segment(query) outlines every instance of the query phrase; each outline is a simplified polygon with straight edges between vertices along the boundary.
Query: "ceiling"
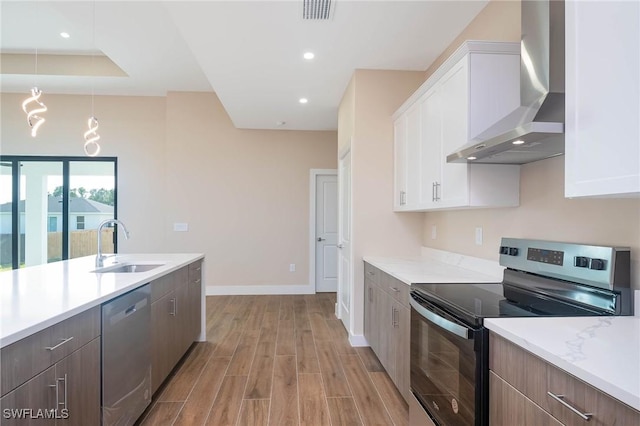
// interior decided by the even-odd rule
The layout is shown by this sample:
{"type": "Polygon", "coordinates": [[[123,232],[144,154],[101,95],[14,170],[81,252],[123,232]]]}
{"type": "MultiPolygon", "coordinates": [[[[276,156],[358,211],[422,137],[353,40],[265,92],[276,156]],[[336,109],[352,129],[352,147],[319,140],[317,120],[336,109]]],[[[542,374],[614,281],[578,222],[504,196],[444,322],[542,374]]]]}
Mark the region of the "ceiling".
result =
{"type": "Polygon", "coordinates": [[[27,92],[35,84],[45,93],[147,96],[163,96],[169,91],[215,92],[237,128],[256,129],[333,130],[337,128],[337,108],[355,69],[425,70],[466,26],[486,4],[486,0],[408,1],[369,1],[333,0],[329,20],[303,20],[302,0],[278,1],[67,1],[1,1],[0,5],[0,49],[2,56],[0,83],[2,92],[27,92]],[[308,50],[316,54],[314,60],[306,61],[302,56],[308,50]],[[63,30],[71,35],[67,40],[59,35],[63,30]],[[302,96],[309,100],[304,105],[297,102],[302,96]]]}

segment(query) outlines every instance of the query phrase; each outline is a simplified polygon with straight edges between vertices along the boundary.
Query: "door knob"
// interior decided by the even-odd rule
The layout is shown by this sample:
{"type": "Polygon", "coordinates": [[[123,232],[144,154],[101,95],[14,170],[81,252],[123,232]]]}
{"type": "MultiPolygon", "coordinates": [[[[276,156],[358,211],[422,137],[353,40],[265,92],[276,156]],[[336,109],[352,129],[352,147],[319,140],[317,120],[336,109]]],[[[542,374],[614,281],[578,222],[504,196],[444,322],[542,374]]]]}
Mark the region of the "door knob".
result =
{"type": "Polygon", "coordinates": [[[341,249],[345,246],[342,244],[338,244],[337,247],[339,249],[341,249]]]}
{"type": "Polygon", "coordinates": [[[318,242],[325,241],[325,239],[321,237],[317,237],[317,240],[318,242]]]}

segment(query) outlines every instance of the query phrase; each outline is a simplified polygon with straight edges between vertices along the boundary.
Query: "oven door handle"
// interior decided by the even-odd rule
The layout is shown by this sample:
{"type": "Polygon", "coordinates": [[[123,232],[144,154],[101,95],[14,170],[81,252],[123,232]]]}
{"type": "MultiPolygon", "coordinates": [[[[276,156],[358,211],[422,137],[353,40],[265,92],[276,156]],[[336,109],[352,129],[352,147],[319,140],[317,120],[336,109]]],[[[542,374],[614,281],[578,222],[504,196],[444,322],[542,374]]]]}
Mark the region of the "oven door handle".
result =
{"type": "Polygon", "coordinates": [[[436,325],[458,336],[466,339],[470,339],[470,330],[466,327],[462,326],[444,318],[430,311],[421,305],[416,301],[412,298],[410,298],[410,304],[412,308],[416,310],[419,314],[427,320],[436,325]]]}

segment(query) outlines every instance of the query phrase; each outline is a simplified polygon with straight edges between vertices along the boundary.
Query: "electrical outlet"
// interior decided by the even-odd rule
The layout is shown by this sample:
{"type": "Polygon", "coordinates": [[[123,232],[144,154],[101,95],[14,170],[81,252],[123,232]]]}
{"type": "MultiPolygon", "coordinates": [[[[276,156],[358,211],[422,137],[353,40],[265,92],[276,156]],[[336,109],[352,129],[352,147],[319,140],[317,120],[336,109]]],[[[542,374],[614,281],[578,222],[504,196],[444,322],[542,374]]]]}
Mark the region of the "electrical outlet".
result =
{"type": "Polygon", "coordinates": [[[478,245],[482,245],[483,243],[483,228],[481,227],[476,227],[475,230],[475,244],[478,245]]]}
{"type": "Polygon", "coordinates": [[[289,265],[289,272],[295,272],[296,270],[296,264],[293,264],[293,263],[289,265]]]}
{"type": "Polygon", "coordinates": [[[436,238],[437,240],[437,227],[436,225],[432,225],[431,230],[431,239],[435,240],[436,238]]]}

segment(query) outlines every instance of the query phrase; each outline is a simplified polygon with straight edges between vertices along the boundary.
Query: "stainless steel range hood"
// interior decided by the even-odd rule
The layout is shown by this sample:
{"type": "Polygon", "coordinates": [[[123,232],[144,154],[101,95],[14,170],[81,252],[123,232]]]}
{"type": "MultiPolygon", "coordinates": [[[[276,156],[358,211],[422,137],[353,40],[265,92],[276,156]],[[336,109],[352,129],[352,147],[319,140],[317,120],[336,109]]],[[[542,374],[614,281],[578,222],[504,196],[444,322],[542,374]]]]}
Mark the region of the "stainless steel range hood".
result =
{"type": "Polygon", "coordinates": [[[447,162],[489,163],[502,164],[522,164],[564,154],[564,52],[564,1],[532,1],[526,0],[522,2],[521,22],[522,28],[520,86],[520,107],[481,134],[457,152],[447,156],[447,162]]]}

